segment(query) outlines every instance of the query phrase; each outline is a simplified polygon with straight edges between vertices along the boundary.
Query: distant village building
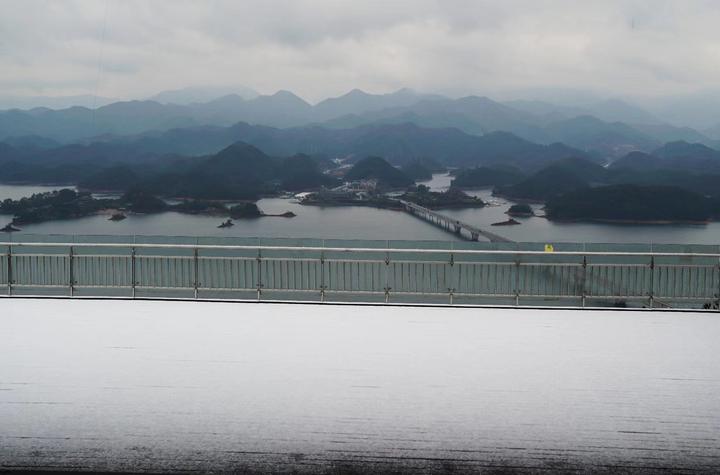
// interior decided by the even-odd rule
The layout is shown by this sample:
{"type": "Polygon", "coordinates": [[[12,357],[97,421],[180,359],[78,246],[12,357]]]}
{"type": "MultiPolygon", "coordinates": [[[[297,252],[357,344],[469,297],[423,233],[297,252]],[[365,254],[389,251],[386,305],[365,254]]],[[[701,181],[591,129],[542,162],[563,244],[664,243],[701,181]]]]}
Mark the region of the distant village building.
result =
{"type": "Polygon", "coordinates": [[[301,203],[320,202],[358,202],[367,201],[377,194],[378,186],[378,181],[374,179],[368,179],[366,180],[352,181],[331,189],[325,189],[315,192],[299,194],[295,196],[301,203]]]}

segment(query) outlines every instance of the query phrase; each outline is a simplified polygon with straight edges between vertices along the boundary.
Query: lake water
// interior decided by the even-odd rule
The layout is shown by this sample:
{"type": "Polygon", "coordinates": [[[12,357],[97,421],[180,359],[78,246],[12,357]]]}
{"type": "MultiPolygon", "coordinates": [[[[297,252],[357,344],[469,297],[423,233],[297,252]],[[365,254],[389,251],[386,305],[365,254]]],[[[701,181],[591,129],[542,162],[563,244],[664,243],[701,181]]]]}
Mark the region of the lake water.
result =
{"type": "MultiPolygon", "coordinates": [[[[22,232],[40,234],[102,234],[247,237],[319,237],[331,239],[373,239],[458,240],[455,236],[405,213],[366,207],[328,207],[302,206],[288,198],[269,198],[258,201],[258,206],[266,213],[294,212],[297,216],[293,218],[269,217],[254,219],[236,220],[234,227],[221,229],[217,228],[224,218],[171,212],[150,215],[130,214],[124,221],[112,222],[104,215],[91,216],[75,220],[46,222],[22,227],[22,232]]],[[[18,186],[0,185],[0,200],[7,198],[18,198],[42,191],[51,191],[53,187],[18,186]]],[[[10,216],[0,214],[0,228],[10,221],[10,216]]]]}
{"type": "MultiPolygon", "coordinates": [[[[287,198],[270,198],[259,200],[258,205],[265,213],[294,212],[297,216],[293,218],[270,217],[236,221],[235,227],[222,229],[216,227],[223,220],[218,217],[190,215],[171,212],[152,215],[129,215],[125,221],[109,222],[106,216],[92,216],[76,220],[46,222],[23,227],[24,232],[42,234],[92,234],[272,237],[322,237],[330,239],[457,240],[456,236],[402,212],[363,207],[328,207],[302,206],[287,198]]],[[[542,217],[516,218],[523,225],[494,227],[489,225],[509,219],[505,213],[512,202],[492,196],[490,188],[467,192],[493,204],[480,209],[445,210],[441,212],[473,225],[485,228],[516,241],[567,242],[592,242],[683,243],[720,244],[720,222],[704,225],[625,225],[551,222],[542,217]]],[[[59,187],[0,185],[0,200],[8,198],[16,199],[34,193],[51,190],[59,187]]],[[[433,179],[424,183],[438,191],[448,187],[452,178],[446,175],[435,175],[433,179]]],[[[10,221],[9,216],[0,216],[0,227],[10,221]]],[[[541,206],[535,206],[537,212],[542,213],[541,206]]]]}
{"type": "MultiPolygon", "coordinates": [[[[469,224],[484,228],[518,242],[596,242],[609,243],[613,242],[626,243],[671,243],[720,244],[720,223],[715,222],[704,225],[689,225],[683,224],[661,225],[611,224],[587,223],[563,223],[553,222],[541,217],[515,218],[522,225],[508,226],[491,226],[491,224],[507,220],[506,210],[515,202],[492,196],[491,188],[478,190],[465,190],[468,194],[479,197],[493,205],[477,209],[441,210],[443,214],[454,217],[469,224]]],[[[441,191],[449,188],[452,177],[445,175],[434,175],[433,179],[423,183],[435,191],[441,191]]],[[[532,205],[537,214],[544,214],[541,205],[532,205]]]]}

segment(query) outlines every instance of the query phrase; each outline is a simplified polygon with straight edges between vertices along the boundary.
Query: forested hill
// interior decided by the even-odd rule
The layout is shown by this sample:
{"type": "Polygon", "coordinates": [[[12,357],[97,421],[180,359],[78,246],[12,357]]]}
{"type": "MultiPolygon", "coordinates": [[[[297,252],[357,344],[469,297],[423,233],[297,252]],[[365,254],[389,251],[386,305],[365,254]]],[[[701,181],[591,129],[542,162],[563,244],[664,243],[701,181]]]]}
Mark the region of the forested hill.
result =
{"type": "Polygon", "coordinates": [[[72,183],[104,168],[141,163],[150,169],[170,160],[188,161],[181,156],[200,156],[211,155],[239,141],[250,144],[271,156],[291,156],[301,153],[313,156],[344,157],[356,160],[369,156],[379,156],[397,165],[405,165],[418,161],[433,162],[436,168],[448,166],[464,167],[489,164],[513,165],[527,170],[536,170],[555,160],[575,156],[588,156],[581,151],[559,144],[547,146],[532,143],[508,133],[494,133],[479,137],[470,135],[455,129],[429,129],[410,124],[359,127],[354,129],[334,130],[319,127],[279,129],[242,123],[229,127],[205,127],[173,130],[163,133],[84,144],[74,144],[45,149],[32,146],[20,148],[0,142],[0,182],[39,182],[72,183]]]}
{"type": "Polygon", "coordinates": [[[344,178],[350,181],[368,180],[369,179],[376,180],[379,184],[389,188],[403,188],[413,184],[413,179],[406,175],[403,171],[399,170],[380,157],[367,157],[357,162],[349,171],[344,178]]]}
{"type": "Polygon", "coordinates": [[[673,187],[707,196],[720,197],[720,189],[717,185],[720,180],[720,158],[706,164],[703,169],[685,168],[666,169],[640,165],[649,161],[663,160],[653,156],[637,153],[629,154],[623,161],[632,162],[635,166],[613,166],[606,168],[586,160],[575,158],[559,160],[538,171],[509,182],[503,180],[496,170],[479,169],[459,172],[454,186],[469,187],[468,183],[478,183],[484,181],[496,186],[495,192],[512,199],[542,202],[571,191],[604,185],[629,185],[665,187],[673,187]]]}
{"type": "Polygon", "coordinates": [[[685,222],[701,223],[717,217],[720,212],[718,201],[690,191],[667,186],[614,185],[573,191],[553,198],[547,203],[546,210],[548,218],[556,220],[569,220],[615,222],[647,222],[666,223],[685,222]]]}
{"type": "Polygon", "coordinates": [[[314,158],[300,154],[284,158],[270,157],[252,145],[238,142],[213,155],[189,160],[163,162],[154,169],[147,170],[141,167],[117,167],[111,170],[102,170],[83,179],[80,183],[81,188],[93,189],[138,190],[148,194],[160,196],[226,200],[239,199],[256,199],[263,194],[281,191],[295,191],[313,189],[340,184],[337,179],[322,173],[319,162],[314,158]],[[110,174],[124,179],[116,180],[108,179],[110,174]]]}
{"type": "Polygon", "coordinates": [[[680,170],[693,170],[697,172],[720,172],[720,151],[698,143],[690,143],[682,141],[668,143],[649,153],[633,152],[613,162],[610,167],[615,170],[626,169],[642,169],[648,171],[665,169],[680,170]]]}
{"type": "Polygon", "coordinates": [[[129,146],[138,152],[173,153],[198,155],[216,152],[220,149],[238,141],[249,143],[272,155],[285,156],[300,153],[347,157],[381,156],[395,164],[403,164],[414,160],[431,158],[442,165],[461,166],[499,162],[535,167],[554,160],[574,156],[592,158],[589,154],[562,144],[541,145],[527,141],[509,133],[497,132],[481,136],[470,135],[457,129],[449,128],[442,129],[421,127],[411,123],[364,126],[348,129],[331,129],[317,126],[283,129],[239,123],[229,127],[203,127],[171,130],[166,132],[112,140],[112,144],[129,146]]]}

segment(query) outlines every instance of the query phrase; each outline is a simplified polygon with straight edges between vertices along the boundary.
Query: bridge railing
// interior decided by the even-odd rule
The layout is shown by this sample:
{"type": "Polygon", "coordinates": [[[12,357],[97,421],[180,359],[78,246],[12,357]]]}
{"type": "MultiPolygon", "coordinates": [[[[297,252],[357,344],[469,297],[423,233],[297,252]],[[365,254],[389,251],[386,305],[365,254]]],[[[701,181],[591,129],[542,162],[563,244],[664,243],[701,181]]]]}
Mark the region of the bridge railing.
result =
{"type": "Polygon", "coordinates": [[[572,306],[583,307],[616,306],[668,308],[716,308],[720,295],[720,246],[544,243],[502,243],[411,241],[365,241],[273,238],[211,238],[132,236],[60,236],[8,235],[0,239],[0,285],[6,296],[51,295],[78,297],[108,297],[401,303],[484,305],[572,306]]]}

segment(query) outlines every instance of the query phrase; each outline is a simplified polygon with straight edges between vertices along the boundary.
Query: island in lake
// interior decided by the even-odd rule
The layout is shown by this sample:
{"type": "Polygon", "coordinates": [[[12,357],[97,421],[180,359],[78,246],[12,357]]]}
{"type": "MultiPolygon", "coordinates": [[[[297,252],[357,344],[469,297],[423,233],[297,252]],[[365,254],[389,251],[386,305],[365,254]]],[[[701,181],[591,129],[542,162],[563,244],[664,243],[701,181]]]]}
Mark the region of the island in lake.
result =
{"type": "Polygon", "coordinates": [[[511,206],[506,213],[510,216],[517,217],[530,217],[534,216],[534,212],[532,208],[529,204],[523,203],[518,203],[520,204],[515,204],[511,206]]]}
{"type": "MultiPolygon", "coordinates": [[[[340,156],[337,149],[315,154],[294,153],[297,142],[283,148],[276,157],[239,140],[207,155],[182,156],[171,153],[159,154],[143,147],[154,144],[150,137],[139,138],[135,145],[101,143],[52,147],[47,151],[0,146],[0,180],[9,183],[69,183],[82,191],[64,190],[0,203],[0,213],[13,215],[12,222],[16,226],[58,219],[72,219],[105,212],[115,224],[129,213],[156,213],[167,211],[215,216],[225,219],[248,219],[269,216],[257,208],[257,201],[264,197],[295,195],[301,204],[325,206],[366,206],[402,210],[401,199],[431,209],[484,207],[484,202],[460,190],[493,186],[493,193],[518,203],[506,212],[511,217],[533,216],[532,208],[525,203],[545,204],[547,219],[624,222],[706,222],[719,217],[720,152],[698,144],[670,143],[651,153],[633,152],[610,163],[560,144],[541,146],[519,140],[508,133],[492,133],[476,139],[445,130],[437,140],[461,140],[443,156],[428,154],[439,142],[427,139],[406,150],[406,138],[426,136],[428,130],[412,126],[396,126],[390,136],[375,135],[371,128],[354,131],[366,138],[355,143],[359,136],[346,136],[358,148],[340,156]],[[452,165],[453,182],[447,191],[439,192],[415,183],[452,165]],[[92,192],[111,192],[120,198],[93,197],[92,192]],[[464,151],[462,160],[456,153],[470,143],[480,144],[464,151]],[[386,158],[377,155],[383,149],[386,158]]],[[[280,131],[243,125],[225,130],[194,130],[199,135],[222,133],[221,142],[242,131],[265,134],[273,144],[280,131]]],[[[297,129],[297,137],[318,133],[329,140],[337,132],[297,129]]],[[[288,211],[275,216],[293,217],[288,211]]],[[[168,144],[182,138],[174,135],[168,144]]]]}
{"type": "Polygon", "coordinates": [[[655,223],[659,224],[672,223],[705,223],[720,216],[720,202],[716,199],[710,198],[700,194],[674,187],[658,186],[614,185],[584,189],[564,194],[549,200],[546,206],[547,217],[552,220],[565,221],[589,221],[615,223],[655,223]]]}
{"type": "Polygon", "coordinates": [[[480,208],[486,205],[480,198],[470,196],[459,189],[451,187],[445,191],[439,192],[430,191],[428,187],[424,185],[418,185],[414,189],[410,189],[403,194],[400,198],[406,201],[409,201],[429,209],[468,208],[480,208]]]}
{"type": "Polygon", "coordinates": [[[7,232],[20,230],[14,227],[54,220],[74,219],[101,213],[110,213],[109,221],[120,221],[126,218],[125,212],[148,214],[170,211],[192,214],[203,214],[228,217],[234,219],[258,218],[271,216],[292,217],[296,215],[290,211],[279,214],[264,214],[254,202],[243,202],[228,206],[221,202],[197,200],[185,200],[177,204],[172,205],[156,197],[141,191],[128,192],[118,199],[95,198],[88,192],[80,192],[70,189],[63,189],[56,191],[34,194],[32,196],[15,200],[8,199],[0,202],[0,213],[13,215],[12,222],[2,230],[7,232]]]}

